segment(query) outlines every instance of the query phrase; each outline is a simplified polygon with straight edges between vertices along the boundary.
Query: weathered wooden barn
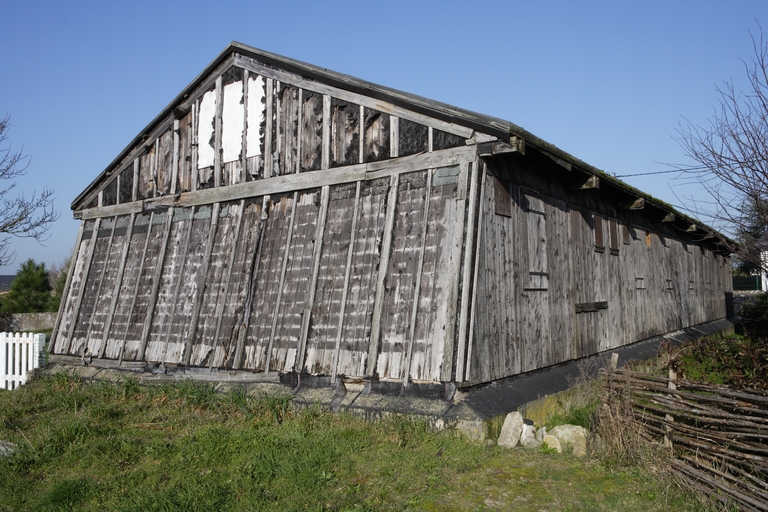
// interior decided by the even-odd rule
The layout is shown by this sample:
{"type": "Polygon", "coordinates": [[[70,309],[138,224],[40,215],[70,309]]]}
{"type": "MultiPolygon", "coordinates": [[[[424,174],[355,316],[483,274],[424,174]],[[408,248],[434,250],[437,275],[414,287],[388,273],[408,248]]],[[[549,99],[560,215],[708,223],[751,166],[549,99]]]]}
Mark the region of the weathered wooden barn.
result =
{"type": "Polygon", "coordinates": [[[387,382],[478,384],[517,375],[725,317],[731,285],[729,255],[696,221],[541,140],[514,124],[380,86],[234,42],[152,121],[71,204],[81,224],[71,270],[51,343],[52,359],[64,362],[86,361],[95,366],[251,373],[255,375],[301,374],[387,382]]]}

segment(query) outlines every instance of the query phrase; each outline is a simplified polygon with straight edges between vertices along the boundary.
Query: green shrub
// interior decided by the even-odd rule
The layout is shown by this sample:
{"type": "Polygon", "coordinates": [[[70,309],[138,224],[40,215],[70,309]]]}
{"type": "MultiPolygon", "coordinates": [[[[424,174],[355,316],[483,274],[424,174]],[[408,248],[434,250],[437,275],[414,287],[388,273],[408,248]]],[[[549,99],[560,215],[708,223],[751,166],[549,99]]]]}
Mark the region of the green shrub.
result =
{"type": "Polygon", "coordinates": [[[768,319],[768,293],[763,292],[748,300],[742,307],[741,315],[746,318],[759,319],[768,319]]]}

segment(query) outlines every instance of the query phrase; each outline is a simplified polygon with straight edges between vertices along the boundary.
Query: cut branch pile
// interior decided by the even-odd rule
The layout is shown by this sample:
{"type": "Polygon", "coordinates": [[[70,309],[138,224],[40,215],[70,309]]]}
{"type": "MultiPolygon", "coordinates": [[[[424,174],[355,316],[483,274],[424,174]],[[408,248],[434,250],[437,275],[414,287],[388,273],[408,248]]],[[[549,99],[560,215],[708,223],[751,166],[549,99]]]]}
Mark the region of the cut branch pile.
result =
{"type": "Polygon", "coordinates": [[[683,482],[692,488],[724,503],[737,505],[743,510],[768,511],[768,393],[751,389],[740,390],[676,379],[673,370],[668,378],[646,374],[627,369],[620,369],[608,374],[605,401],[612,411],[623,411],[636,426],[641,437],[653,442],[661,442],[671,448],[673,456],[671,466],[683,482]]]}

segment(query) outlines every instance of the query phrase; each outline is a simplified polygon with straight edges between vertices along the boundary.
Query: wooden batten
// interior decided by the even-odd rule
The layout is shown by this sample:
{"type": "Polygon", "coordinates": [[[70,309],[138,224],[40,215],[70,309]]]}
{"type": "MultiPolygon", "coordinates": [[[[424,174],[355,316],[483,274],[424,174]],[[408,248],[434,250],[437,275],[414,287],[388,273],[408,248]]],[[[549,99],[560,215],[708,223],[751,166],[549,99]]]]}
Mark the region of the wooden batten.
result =
{"type": "Polygon", "coordinates": [[[470,302],[473,297],[470,293],[473,288],[473,268],[472,263],[475,256],[475,249],[480,231],[475,221],[478,216],[479,205],[478,186],[482,175],[478,176],[478,171],[482,162],[475,162],[472,166],[470,181],[469,203],[464,254],[462,265],[462,289],[460,303],[458,341],[455,377],[449,377],[445,372],[442,380],[447,381],[454,379],[460,381],[464,372],[469,318],[470,302]]]}
{"type": "Polygon", "coordinates": [[[80,309],[80,305],[86,288],[85,284],[90,271],[92,258],[101,221],[101,219],[96,219],[93,230],[91,242],[88,248],[88,252],[86,256],[82,281],[72,314],[72,319],[69,331],[66,335],[66,343],[62,350],[62,354],[69,354],[70,347],[80,309]]]}
{"type": "Polygon", "coordinates": [[[331,369],[331,378],[333,383],[336,383],[337,373],[337,368],[341,343],[347,299],[349,290],[349,286],[350,274],[352,266],[352,260],[358,225],[358,218],[360,206],[361,181],[357,181],[356,186],[355,201],[353,211],[352,223],[349,246],[347,253],[347,258],[345,268],[344,284],[343,285],[336,339],[331,369]]]}
{"type": "Polygon", "coordinates": [[[298,351],[298,360],[295,367],[296,371],[301,371],[304,365],[306,346],[310,323],[311,314],[314,303],[323,239],[329,200],[330,190],[330,186],[324,186],[321,190],[321,203],[316,226],[316,231],[315,235],[311,268],[312,268],[302,319],[302,323],[298,351]]]}
{"type": "Polygon", "coordinates": [[[392,232],[394,224],[397,199],[397,192],[399,180],[399,175],[395,174],[390,179],[386,211],[384,232],[381,244],[379,267],[376,284],[369,349],[366,374],[369,377],[373,377],[376,369],[376,363],[381,341],[381,322],[383,310],[385,287],[385,281],[389,263],[392,241],[392,232]]]}
{"type": "Polygon", "coordinates": [[[173,146],[172,173],[170,193],[173,195],[177,193],[177,185],[179,173],[179,160],[180,140],[179,136],[180,124],[179,119],[175,119],[173,126],[173,146]]]}
{"type": "MultiPolygon", "coordinates": [[[[138,271],[138,276],[140,276],[143,272],[147,251],[151,237],[151,228],[153,224],[155,213],[151,212],[149,220],[147,237],[146,235],[144,245],[142,252],[141,262],[138,271]]],[[[124,355],[127,338],[127,334],[130,327],[130,322],[126,322],[126,327],[121,337],[122,341],[119,351],[119,361],[122,362],[124,355]]],[[[140,283],[140,278],[137,278],[131,295],[131,304],[129,309],[129,313],[133,311],[135,307],[137,295],[140,283]]]]}
{"type": "Polygon", "coordinates": [[[421,232],[421,240],[419,253],[417,267],[409,326],[408,342],[403,377],[403,385],[407,387],[410,377],[410,371],[413,355],[413,345],[420,294],[425,251],[426,239],[428,224],[430,200],[429,195],[432,187],[433,169],[427,171],[426,195],[424,203],[423,220],[423,224],[421,232]]]}
{"type": "Polygon", "coordinates": [[[267,351],[267,359],[264,373],[268,374],[270,371],[270,366],[275,335],[277,327],[279,308],[282,298],[285,280],[286,271],[289,257],[298,200],[298,192],[294,192],[291,210],[291,214],[284,255],[282,261],[278,290],[277,299],[276,299],[267,351]]]}
{"type": "Polygon", "coordinates": [[[67,274],[64,287],[61,298],[61,303],[56,318],[51,336],[51,340],[49,344],[49,353],[52,353],[58,336],[58,333],[65,308],[64,300],[68,297],[73,280],[74,268],[82,240],[85,226],[85,222],[81,222],[73,251],[70,260],[70,268],[67,274]]]}
{"type": "MultiPolygon", "coordinates": [[[[242,99],[243,109],[241,141],[240,166],[240,176],[239,176],[231,182],[236,183],[240,183],[248,181],[247,175],[248,171],[247,163],[248,145],[247,135],[248,131],[249,92],[249,82],[250,74],[248,70],[244,70],[242,84],[243,82],[243,94],[242,99]]],[[[258,129],[255,127],[251,127],[251,129],[258,129]]]]}
{"type": "MultiPolygon", "coordinates": [[[[115,218],[112,227],[106,252],[108,258],[110,253],[114,238],[115,230],[117,226],[117,218],[115,218]]],[[[96,290],[96,296],[101,297],[101,291],[107,269],[107,265],[104,266],[99,277],[99,283],[96,290]]],[[[93,322],[89,320],[89,325],[88,330],[85,336],[85,342],[84,355],[88,348],[90,338],[93,327],[93,322]]],[[[95,354],[87,354],[91,356],[95,356],[102,353],[103,342],[99,347],[95,354]]],[[[93,311],[91,314],[91,319],[93,316],[93,311]]]]}
{"type": "Polygon", "coordinates": [[[482,158],[511,153],[516,153],[525,154],[525,144],[523,140],[513,136],[509,143],[502,141],[492,141],[477,144],[477,156],[482,158]]]}
{"type": "Polygon", "coordinates": [[[210,264],[211,254],[213,250],[214,239],[218,223],[220,208],[220,203],[216,202],[213,206],[211,216],[211,221],[204,259],[202,265],[203,267],[198,279],[192,317],[187,334],[183,358],[183,364],[188,366],[192,353],[192,349],[196,335],[205,288],[205,281],[210,264]]]}
{"type": "Polygon", "coordinates": [[[103,358],[112,324],[115,310],[119,296],[119,292],[122,282],[127,258],[129,251],[135,218],[135,214],[131,214],[130,219],[128,223],[126,235],[126,242],[121,257],[117,276],[115,280],[115,286],[112,295],[112,299],[109,308],[109,313],[105,324],[100,348],[98,356],[99,359],[103,358]]]}
{"type": "Polygon", "coordinates": [[[223,170],[222,157],[222,131],[223,123],[222,119],[223,109],[223,81],[222,76],[218,76],[215,82],[215,88],[216,108],[214,120],[215,125],[214,132],[214,166],[213,170],[214,176],[214,187],[222,187],[222,176],[223,170]]]}
{"type": "MultiPolygon", "coordinates": [[[[486,191],[486,180],[487,166],[482,162],[482,170],[480,170],[480,191],[478,201],[479,206],[478,209],[477,231],[475,245],[474,264],[472,281],[473,285],[469,315],[469,323],[465,363],[463,371],[463,381],[469,381],[471,377],[471,366],[473,345],[477,312],[477,287],[480,263],[480,253],[484,246],[484,240],[482,234],[484,202],[486,191]]],[[[457,380],[462,367],[457,365],[457,380]]]]}
{"type": "Polygon", "coordinates": [[[235,65],[260,75],[316,93],[327,95],[395,116],[403,118],[428,126],[433,126],[442,131],[468,138],[472,136],[473,130],[461,125],[444,121],[418,113],[412,111],[375,98],[325,84],[321,82],[304,78],[294,74],[263,65],[251,58],[239,55],[235,59],[235,65]]]}
{"type": "Polygon", "coordinates": [[[82,210],[81,219],[93,219],[101,217],[109,217],[172,207],[186,207],[225,202],[280,193],[310,189],[325,186],[373,179],[427,169],[456,165],[473,160],[475,155],[472,147],[457,147],[435,152],[401,157],[396,160],[385,160],[323,170],[324,172],[296,173],[227,186],[216,187],[128,203],[82,210]]]}
{"type": "MultiPolygon", "coordinates": [[[[173,220],[173,207],[166,212],[167,219],[163,234],[163,238],[154,275],[149,305],[145,319],[137,359],[143,361],[153,316],[158,293],[164,260],[173,220]]],[[[151,235],[151,229],[149,234],[151,235]]]]}

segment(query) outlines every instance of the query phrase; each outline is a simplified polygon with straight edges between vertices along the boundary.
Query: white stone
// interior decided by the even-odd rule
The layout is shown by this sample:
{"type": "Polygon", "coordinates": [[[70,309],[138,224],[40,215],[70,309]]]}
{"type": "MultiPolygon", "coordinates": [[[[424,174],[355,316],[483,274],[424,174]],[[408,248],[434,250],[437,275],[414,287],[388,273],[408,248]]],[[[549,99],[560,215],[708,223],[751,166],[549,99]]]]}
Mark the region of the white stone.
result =
{"type": "Polygon", "coordinates": [[[540,442],[543,442],[544,437],[547,435],[547,430],[546,426],[543,426],[537,430],[535,435],[536,439],[540,442]]]}
{"type": "Polygon", "coordinates": [[[523,429],[524,421],[522,414],[516,411],[507,414],[498,439],[497,443],[500,447],[507,448],[514,448],[518,444],[523,429]]]}
{"type": "Polygon", "coordinates": [[[533,436],[529,436],[521,439],[520,443],[524,448],[533,450],[537,449],[541,447],[542,443],[533,436]]]}
{"type": "Polygon", "coordinates": [[[562,447],[560,442],[558,438],[553,435],[549,434],[544,436],[542,444],[552,449],[555,449],[558,453],[562,453],[562,447]]]}
{"type": "Polygon", "coordinates": [[[558,438],[562,446],[572,449],[573,454],[580,457],[586,455],[586,447],[587,431],[583,427],[574,425],[562,425],[552,428],[550,434],[558,438]]]}
{"type": "Polygon", "coordinates": [[[533,424],[525,423],[524,424],[521,433],[521,441],[526,438],[535,438],[535,429],[533,424]]]}

